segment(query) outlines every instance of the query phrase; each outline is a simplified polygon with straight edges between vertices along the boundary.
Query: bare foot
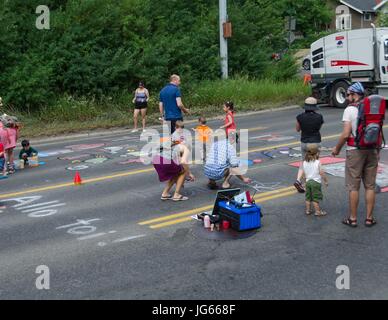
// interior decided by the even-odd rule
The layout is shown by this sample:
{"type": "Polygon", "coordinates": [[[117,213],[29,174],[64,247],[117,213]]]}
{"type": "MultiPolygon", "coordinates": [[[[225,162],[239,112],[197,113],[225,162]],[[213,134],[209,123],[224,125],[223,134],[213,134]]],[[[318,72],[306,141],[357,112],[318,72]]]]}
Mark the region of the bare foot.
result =
{"type": "Polygon", "coordinates": [[[222,186],[223,189],[228,189],[232,186],[229,184],[228,184],[223,183],[222,186]]]}

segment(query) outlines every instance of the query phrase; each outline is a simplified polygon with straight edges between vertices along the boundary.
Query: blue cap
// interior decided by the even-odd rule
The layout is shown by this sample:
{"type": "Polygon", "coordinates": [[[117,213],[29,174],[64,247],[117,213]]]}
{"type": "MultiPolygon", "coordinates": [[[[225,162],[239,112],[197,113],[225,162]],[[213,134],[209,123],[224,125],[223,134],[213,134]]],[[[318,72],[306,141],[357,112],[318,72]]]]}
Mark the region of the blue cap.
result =
{"type": "Polygon", "coordinates": [[[365,90],[363,86],[360,82],[357,82],[353,84],[348,88],[348,92],[351,93],[355,93],[359,95],[364,95],[365,90]]]}

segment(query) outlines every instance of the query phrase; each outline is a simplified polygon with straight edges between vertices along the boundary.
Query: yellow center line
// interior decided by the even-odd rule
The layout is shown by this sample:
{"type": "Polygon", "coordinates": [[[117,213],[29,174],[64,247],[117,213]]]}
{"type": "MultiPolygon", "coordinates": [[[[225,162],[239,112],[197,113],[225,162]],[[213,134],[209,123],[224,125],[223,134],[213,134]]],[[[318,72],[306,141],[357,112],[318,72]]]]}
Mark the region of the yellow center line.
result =
{"type": "MultiPolygon", "coordinates": [[[[214,207],[212,206],[214,205],[208,205],[206,206],[205,206],[193,209],[179,213],[160,217],[158,218],[153,219],[140,222],[139,225],[145,225],[163,221],[169,220],[180,217],[186,216],[193,213],[206,211],[214,207]]],[[[289,191],[294,189],[294,187],[285,187],[287,188],[283,188],[263,193],[259,194],[254,197],[255,200],[259,200],[263,197],[265,197],[271,195],[289,191]]],[[[171,200],[166,200],[169,201],[171,200]]]]}
{"type": "MultiPolygon", "coordinates": [[[[282,144],[275,145],[262,147],[254,149],[249,149],[248,151],[242,152],[241,151],[240,155],[244,154],[248,154],[253,152],[257,152],[270,150],[284,147],[291,146],[299,145],[302,142],[298,141],[290,141],[290,142],[282,144]]],[[[323,137],[322,140],[332,140],[332,139],[340,137],[340,134],[334,134],[336,135],[331,135],[323,137]]]]}
{"type": "MultiPolygon", "coordinates": [[[[169,226],[181,223],[188,221],[192,219],[191,216],[187,216],[182,218],[169,221],[162,223],[150,226],[151,229],[158,229],[169,226]]],[[[262,203],[267,201],[285,197],[296,194],[298,192],[296,191],[288,191],[290,192],[285,192],[281,194],[278,194],[266,197],[261,198],[257,199],[262,203]]],[[[196,212],[201,212],[197,210],[196,212]]]]}
{"type": "Polygon", "coordinates": [[[252,128],[246,129],[250,132],[257,131],[268,129],[268,127],[254,127],[256,128],[252,128]]]}

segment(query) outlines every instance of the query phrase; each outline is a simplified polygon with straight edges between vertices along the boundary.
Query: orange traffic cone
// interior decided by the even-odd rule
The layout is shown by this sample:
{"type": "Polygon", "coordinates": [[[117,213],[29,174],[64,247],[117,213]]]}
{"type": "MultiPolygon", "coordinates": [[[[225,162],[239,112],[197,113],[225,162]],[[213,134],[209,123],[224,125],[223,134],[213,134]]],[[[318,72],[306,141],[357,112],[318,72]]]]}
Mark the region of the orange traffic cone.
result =
{"type": "Polygon", "coordinates": [[[74,177],[74,184],[77,185],[81,185],[82,183],[81,177],[78,171],[77,171],[74,177]]]}

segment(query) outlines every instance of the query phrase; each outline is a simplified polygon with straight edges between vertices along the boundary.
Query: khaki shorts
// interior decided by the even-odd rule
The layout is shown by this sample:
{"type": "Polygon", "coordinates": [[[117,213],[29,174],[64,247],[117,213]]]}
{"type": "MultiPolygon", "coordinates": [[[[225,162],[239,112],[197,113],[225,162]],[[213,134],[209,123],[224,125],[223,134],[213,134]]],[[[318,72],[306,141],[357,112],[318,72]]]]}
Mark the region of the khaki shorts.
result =
{"type": "Polygon", "coordinates": [[[347,150],[346,153],[345,178],[346,185],[349,191],[359,191],[361,182],[362,181],[366,190],[374,190],[376,185],[376,179],[378,164],[378,150],[347,150]]]}

